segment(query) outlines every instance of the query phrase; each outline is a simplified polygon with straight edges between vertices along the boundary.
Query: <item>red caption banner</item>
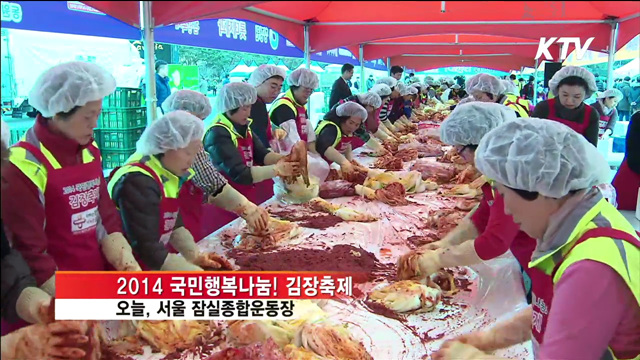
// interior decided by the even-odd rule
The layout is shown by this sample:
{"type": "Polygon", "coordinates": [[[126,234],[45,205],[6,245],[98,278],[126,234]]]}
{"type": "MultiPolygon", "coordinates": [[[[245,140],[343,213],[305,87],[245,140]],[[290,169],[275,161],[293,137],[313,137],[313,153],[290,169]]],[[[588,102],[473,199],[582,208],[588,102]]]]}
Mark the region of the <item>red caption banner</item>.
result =
{"type": "Polygon", "coordinates": [[[352,295],[353,282],[351,274],[328,272],[204,272],[79,272],[57,271],[56,276],[56,299],[178,299],[182,298],[203,299],[320,299],[327,299],[352,295]]]}

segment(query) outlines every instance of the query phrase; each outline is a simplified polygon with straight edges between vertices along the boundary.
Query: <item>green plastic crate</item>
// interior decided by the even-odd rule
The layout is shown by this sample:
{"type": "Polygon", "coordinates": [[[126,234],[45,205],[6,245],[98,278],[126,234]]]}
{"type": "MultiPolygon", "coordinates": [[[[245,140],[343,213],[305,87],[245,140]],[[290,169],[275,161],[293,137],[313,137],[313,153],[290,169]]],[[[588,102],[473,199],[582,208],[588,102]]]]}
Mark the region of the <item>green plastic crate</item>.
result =
{"type": "Polygon", "coordinates": [[[134,153],[136,149],[134,147],[133,149],[121,150],[101,150],[102,162],[103,169],[113,170],[114,169],[125,164],[128,158],[134,153]]]}
{"type": "Polygon", "coordinates": [[[138,128],[126,129],[105,129],[103,128],[95,129],[94,136],[100,150],[117,150],[134,148],[136,147],[136,143],[145,129],[145,127],[136,127],[138,128]]]}
{"type": "Polygon", "coordinates": [[[147,121],[146,116],[146,107],[135,107],[133,108],[125,108],[111,109],[103,108],[98,123],[99,128],[120,129],[129,129],[144,126],[146,126],[147,121]]]}
{"type": "Polygon", "coordinates": [[[10,121],[3,119],[7,124],[10,130],[10,144],[7,144],[10,146],[20,141],[21,139],[30,128],[34,126],[35,120],[19,120],[13,119],[13,121],[9,120],[10,121]]]}
{"type": "Polygon", "coordinates": [[[129,88],[119,87],[110,95],[104,98],[103,103],[103,108],[121,108],[142,107],[142,93],[141,89],[137,88],[129,88]]]}

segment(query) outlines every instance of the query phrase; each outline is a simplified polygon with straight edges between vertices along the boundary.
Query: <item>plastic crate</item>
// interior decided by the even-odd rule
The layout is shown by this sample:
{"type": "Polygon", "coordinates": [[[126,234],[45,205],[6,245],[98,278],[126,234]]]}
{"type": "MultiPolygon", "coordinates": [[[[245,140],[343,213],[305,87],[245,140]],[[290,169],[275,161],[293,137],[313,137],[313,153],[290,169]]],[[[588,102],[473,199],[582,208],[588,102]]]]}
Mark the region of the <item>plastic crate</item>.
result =
{"type": "Polygon", "coordinates": [[[21,139],[32,126],[27,126],[29,127],[11,127],[10,130],[10,142],[9,146],[10,146],[20,141],[21,139]]]}
{"type": "Polygon", "coordinates": [[[100,150],[116,150],[136,148],[136,143],[145,129],[145,127],[138,127],[131,129],[105,129],[103,128],[95,129],[94,136],[100,150]]]}
{"type": "Polygon", "coordinates": [[[103,108],[98,123],[99,128],[120,129],[129,129],[144,126],[146,126],[147,121],[146,116],[146,107],[135,107],[133,108],[127,108],[109,109],[103,108]]]}
{"type": "Polygon", "coordinates": [[[142,93],[141,89],[137,88],[129,88],[119,87],[110,95],[104,98],[103,103],[103,108],[121,108],[142,107],[142,93]]]}
{"type": "Polygon", "coordinates": [[[102,162],[103,169],[113,170],[114,169],[125,164],[129,157],[135,152],[135,148],[131,149],[123,150],[101,150],[102,162]]]}

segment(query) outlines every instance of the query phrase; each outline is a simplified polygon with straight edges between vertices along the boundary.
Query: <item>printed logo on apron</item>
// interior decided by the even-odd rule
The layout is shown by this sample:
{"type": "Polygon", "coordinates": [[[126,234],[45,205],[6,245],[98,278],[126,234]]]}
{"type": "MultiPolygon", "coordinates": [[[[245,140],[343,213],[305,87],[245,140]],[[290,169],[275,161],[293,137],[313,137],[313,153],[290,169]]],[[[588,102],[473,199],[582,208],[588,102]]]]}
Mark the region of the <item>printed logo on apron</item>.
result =
{"type": "Polygon", "coordinates": [[[163,215],[163,233],[160,239],[161,243],[166,246],[168,243],[174,228],[177,220],[178,212],[165,212],[163,215]]]}
{"type": "Polygon", "coordinates": [[[253,150],[251,146],[240,146],[246,166],[248,167],[252,167],[253,165],[253,150]]]}
{"type": "Polygon", "coordinates": [[[97,226],[99,214],[97,205],[93,208],[71,215],[71,230],[74,235],[93,230],[97,226]]]}
{"type": "Polygon", "coordinates": [[[68,203],[72,210],[84,210],[80,212],[72,214],[70,220],[71,231],[74,235],[94,230],[98,223],[99,213],[97,203],[99,199],[100,181],[99,177],[94,179],[80,183],[63,187],[62,190],[63,196],[67,197],[68,203]]]}

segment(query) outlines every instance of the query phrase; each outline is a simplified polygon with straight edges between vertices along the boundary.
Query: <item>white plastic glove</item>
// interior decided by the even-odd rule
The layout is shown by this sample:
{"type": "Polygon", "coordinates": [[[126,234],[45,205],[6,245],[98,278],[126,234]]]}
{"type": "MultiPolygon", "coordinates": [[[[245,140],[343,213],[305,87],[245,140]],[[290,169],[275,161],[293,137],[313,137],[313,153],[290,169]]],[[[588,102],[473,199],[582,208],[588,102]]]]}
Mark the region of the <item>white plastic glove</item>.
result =
{"type": "Polygon", "coordinates": [[[243,195],[230,185],[226,185],[218,195],[209,199],[209,203],[213,204],[228,211],[236,214],[246,220],[249,227],[258,231],[260,231],[267,227],[269,217],[268,213],[263,209],[252,203],[243,195]]]}
{"type": "Polygon", "coordinates": [[[27,287],[19,295],[16,306],[16,310],[19,317],[25,321],[31,323],[46,323],[54,320],[49,318],[48,313],[49,305],[51,302],[52,297],[47,293],[41,289],[36,287],[27,287]]]}
{"type": "Polygon", "coordinates": [[[247,223],[248,227],[254,231],[259,233],[267,229],[269,221],[269,216],[268,212],[264,209],[254,204],[250,203],[250,205],[246,207],[244,211],[240,215],[247,223]]]}
{"type": "Polygon", "coordinates": [[[324,154],[324,155],[328,160],[336,163],[340,165],[346,162],[348,162],[348,159],[342,154],[333,147],[328,147],[324,154]]]}
{"type": "Polygon", "coordinates": [[[86,357],[86,352],[80,348],[87,346],[89,339],[86,335],[88,328],[86,322],[78,321],[60,321],[47,324],[37,324],[22,328],[7,335],[1,338],[1,358],[8,360],[45,359],[82,359],[86,357]]]}
{"type": "Polygon", "coordinates": [[[341,169],[342,174],[350,174],[354,172],[354,168],[350,161],[349,161],[345,159],[342,163],[339,164],[341,169]]]}
{"type": "Polygon", "coordinates": [[[160,270],[165,271],[202,271],[204,270],[200,267],[191,263],[183,257],[177,254],[169,253],[166,258],[160,270]]]}
{"type": "Polygon", "coordinates": [[[51,296],[55,296],[55,272],[53,276],[52,276],[41,285],[40,288],[42,290],[51,296]]]}
{"type": "Polygon", "coordinates": [[[388,153],[388,152],[380,142],[373,137],[372,136],[366,144],[368,147],[372,149],[377,156],[382,156],[388,153]]]}
{"type": "Polygon", "coordinates": [[[432,354],[432,359],[435,360],[495,360],[502,358],[494,355],[490,355],[485,353],[470,345],[455,341],[452,342],[445,342],[441,348],[436,353],[432,354]]]}
{"type": "Polygon", "coordinates": [[[285,130],[281,129],[278,128],[278,129],[273,130],[273,135],[275,139],[280,140],[284,139],[287,135],[287,133],[285,130]]]}
{"type": "Polygon", "coordinates": [[[425,278],[438,271],[443,267],[440,261],[440,257],[443,251],[441,248],[436,250],[420,250],[412,251],[401,256],[398,261],[397,277],[401,280],[408,280],[418,278],[425,278]]]}
{"type": "Polygon", "coordinates": [[[122,233],[117,232],[115,233],[111,233],[101,240],[102,251],[109,263],[118,271],[141,271],[141,268],[132,253],[132,248],[122,233]]]}
{"type": "Polygon", "coordinates": [[[194,263],[195,259],[198,257],[200,252],[198,247],[195,242],[193,235],[184,227],[179,227],[181,228],[174,229],[170,237],[169,241],[174,248],[188,261],[194,263]]]}
{"type": "Polygon", "coordinates": [[[424,246],[425,249],[434,250],[439,248],[443,248],[455,246],[459,245],[469,240],[476,239],[479,235],[478,231],[472,221],[468,219],[464,219],[457,227],[450,232],[443,238],[441,240],[428,244],[424,246]]]}
{"type": "Polygon", "coordinates": [[[301,175],[301,171],[299,162],[289,162],[281,160],[274,165],[275,167],[276,176],[282,177],[283,176],[294,176],[301,175]]]}

